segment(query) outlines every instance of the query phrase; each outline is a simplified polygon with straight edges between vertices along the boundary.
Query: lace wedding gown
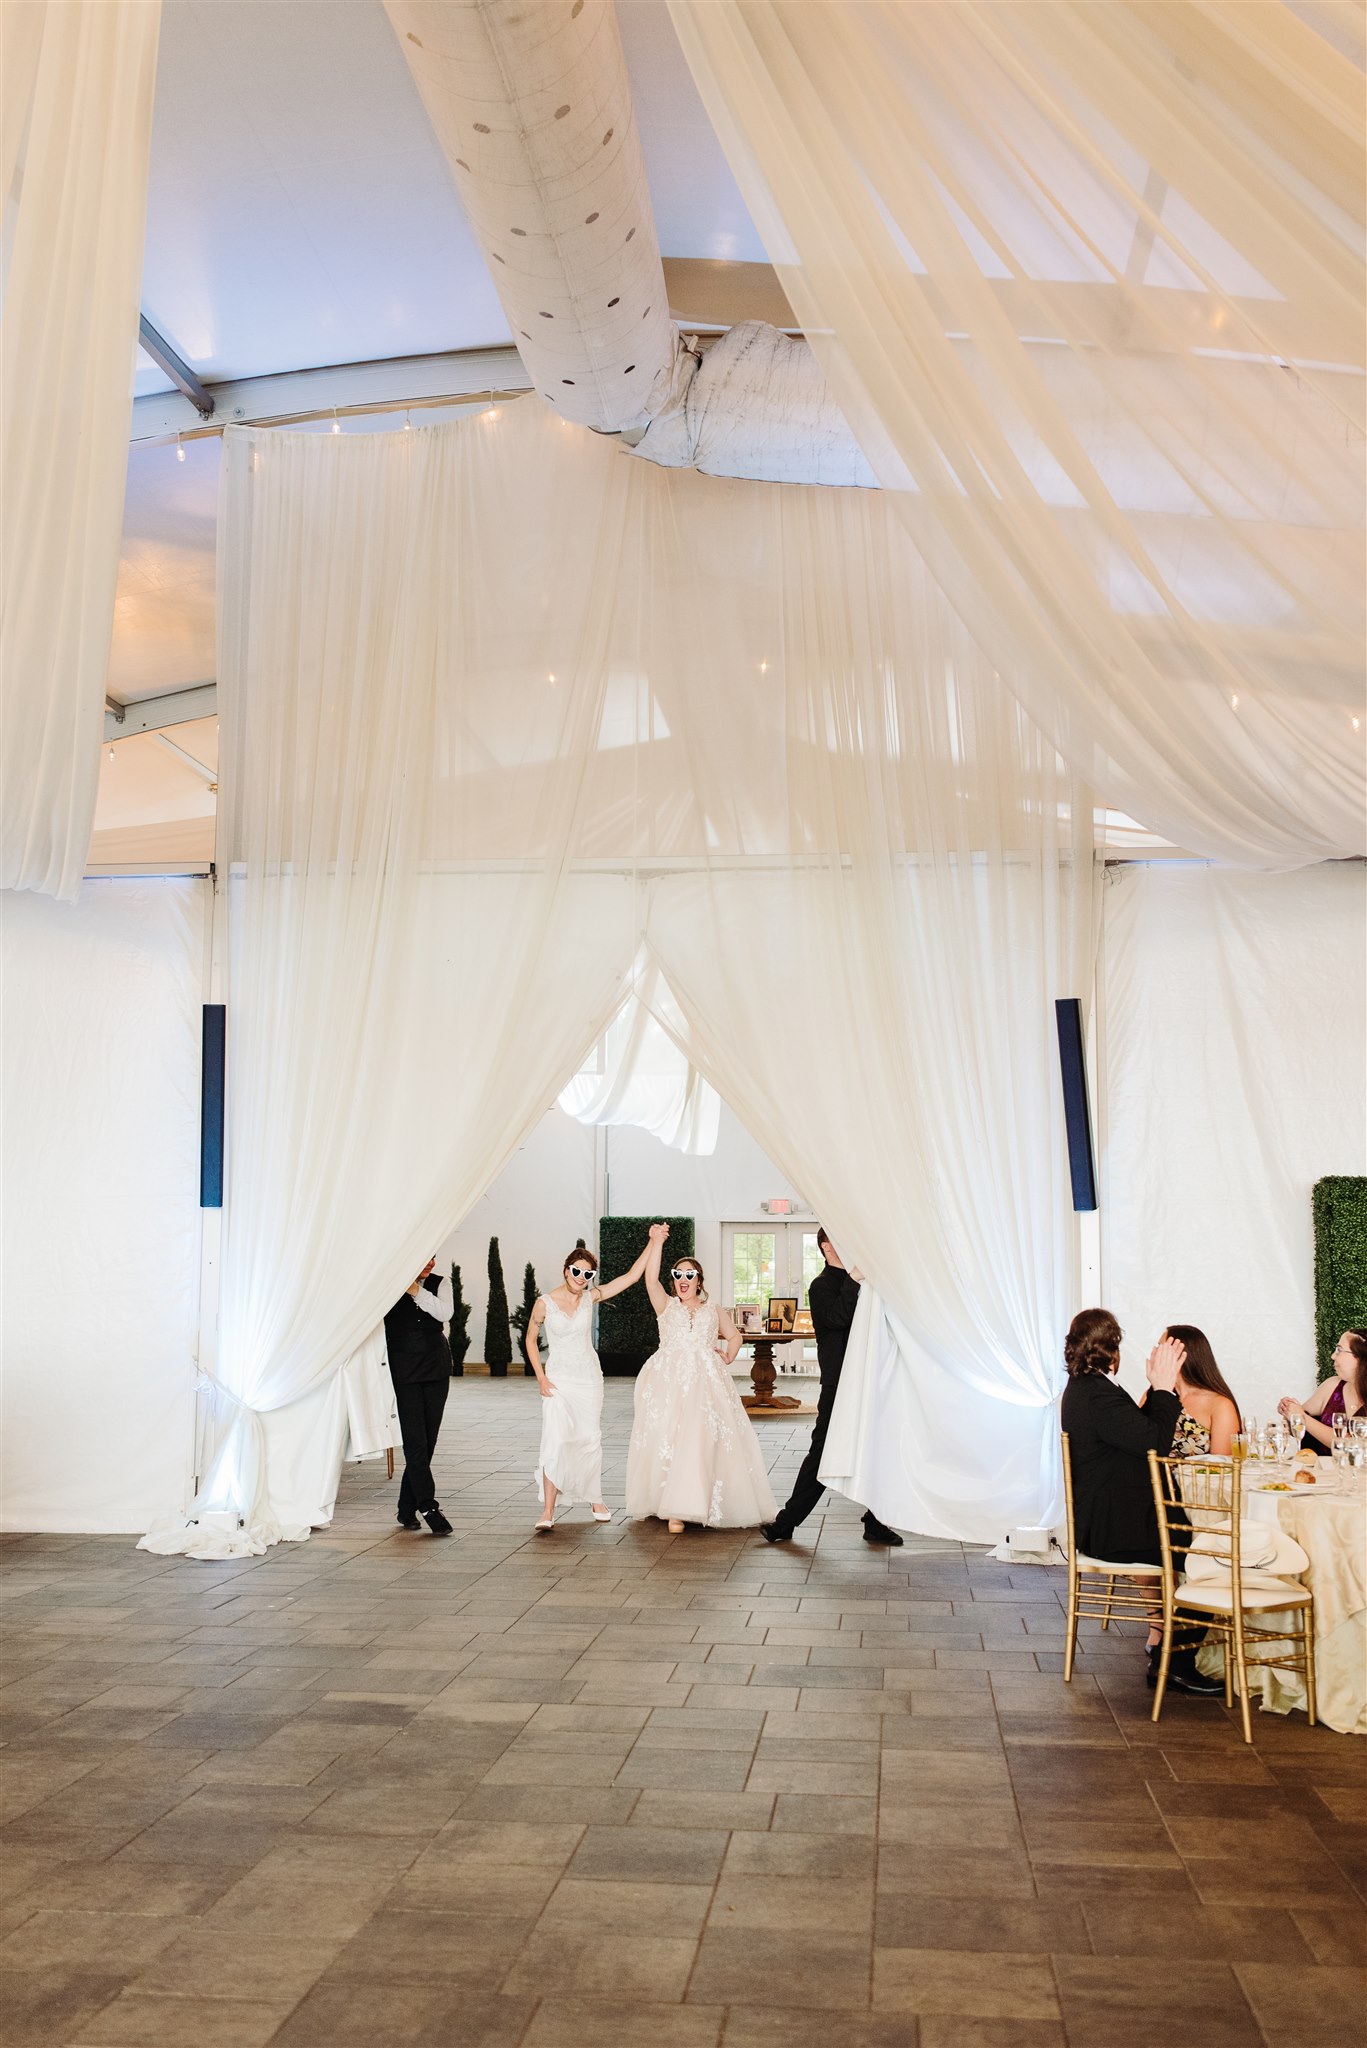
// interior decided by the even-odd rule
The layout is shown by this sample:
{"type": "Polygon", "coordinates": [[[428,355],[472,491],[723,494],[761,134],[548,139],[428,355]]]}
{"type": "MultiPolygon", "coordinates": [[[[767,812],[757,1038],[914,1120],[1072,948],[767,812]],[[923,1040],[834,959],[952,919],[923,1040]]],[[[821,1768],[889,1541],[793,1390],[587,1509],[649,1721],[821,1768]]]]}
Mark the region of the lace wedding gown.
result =
{"type": "Polygon", "coordinates": [[[591,1505],[601,1500],[603,1378],[598,1358],[592,1343],[592,1298],[586,1290],[573,1312],[566,1312],[552,1299],[546,1296],[544,1325],[550,1342],[545,1371],[554,1391],[542,1400],[542,1424],[539,1460],[534,1476],[537,1493],[542,1494],[543,1473],[558,1490],[560,1505],[583,1500],[591,1505]]]}
{"type": "Polygon", "coordinates": [[[777,1512],[758,1439],[726,1365],[717,1350],[719,1316],[713,1303],[701,1303],[691,1315],[681,1302],[672,1298],[659,1318],[660,1347],[640,1370],[635,1389],[635,1418],[627,1461],[626,1510],[634,1518],[676,1519],[714,1527],[752,1527],[771,1520],[777,1512]]]}

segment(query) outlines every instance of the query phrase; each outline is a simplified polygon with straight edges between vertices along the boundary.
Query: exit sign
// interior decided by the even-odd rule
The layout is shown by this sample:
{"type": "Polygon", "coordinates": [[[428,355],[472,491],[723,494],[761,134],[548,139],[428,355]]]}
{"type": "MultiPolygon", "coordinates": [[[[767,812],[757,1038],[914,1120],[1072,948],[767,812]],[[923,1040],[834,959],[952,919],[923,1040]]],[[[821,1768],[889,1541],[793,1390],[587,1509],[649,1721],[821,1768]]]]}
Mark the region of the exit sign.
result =
{"type": "Polygon", "coordinates": [[[791,1213],[792,1203],[790,1198],[774,1198],[763,1204],[764,1209],[771,1215],[787,1215],[791,1213]]]}

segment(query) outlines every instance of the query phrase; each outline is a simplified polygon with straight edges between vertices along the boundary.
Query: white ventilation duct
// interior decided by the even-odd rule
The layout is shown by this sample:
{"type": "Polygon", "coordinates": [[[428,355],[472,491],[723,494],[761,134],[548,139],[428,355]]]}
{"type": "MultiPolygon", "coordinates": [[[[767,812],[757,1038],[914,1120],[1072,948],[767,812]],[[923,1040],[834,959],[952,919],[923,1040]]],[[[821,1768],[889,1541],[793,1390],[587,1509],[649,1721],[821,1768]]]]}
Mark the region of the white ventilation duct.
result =
{"type": "Polygon", "coordinates": [[[759,321],[736,325],[707,350],[696,373],[673,406],[658,412],[634,452],[663,466],[694,467],[708,474],[765,481],[877,488],[877,480],[842,415],[830,399],[823,372],[807,344],[759,321]]]}
{"type": "Polygon", "coordinates": [[[602,431],[639,430],[659,408],[677,403],[676,377],[692,375],[693,359],[682,353],[668,302],[619,30],[611,0],[384,0],[493,278],[530,379],[561,416],[602,431]]]}

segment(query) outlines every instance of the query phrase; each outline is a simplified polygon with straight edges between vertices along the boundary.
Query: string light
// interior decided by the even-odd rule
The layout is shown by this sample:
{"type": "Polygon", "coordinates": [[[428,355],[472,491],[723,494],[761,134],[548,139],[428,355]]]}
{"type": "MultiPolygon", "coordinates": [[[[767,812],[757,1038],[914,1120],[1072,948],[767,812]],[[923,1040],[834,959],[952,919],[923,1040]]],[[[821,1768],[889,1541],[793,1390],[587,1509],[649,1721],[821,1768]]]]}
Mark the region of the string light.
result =
{"type": "Polygon", "coordinates": [[[768,664],[767,660],[762,660],[759,664],[759,672],[762,674],[767,674],[768,664]]]}
{"type": "Polygon", "coordinates": [[[331,427],[331,431],[334,435],[340,433],[340,423],[334,406],[333,418],[331,427]]]}
{"type": "Polygon", "coordinates": [[[1238,710],[1239,698],[1237,694],[1232,694],[1231,703],[1233,709],[1238,710]]]}
{"type": "Polygon", "coordinates": [[[1355,731],[1359,730],[1360,725],[1360,721],[1357,716],[1353,716],[1351,720],[1352,729],[1355,731]]]}
{"type": "Polygon", "coordinates": [[[180,463],[184,463],[186,459],[186,452],[178,432],[176,439],[176,460],[180,463]]]}
{"type": "Polygon", "coordinates": [[[111,743],[108,748],[108,758],[110,762],[113,762],[115,758],[115,752],[114,745],[111,743]]]}
{"type": "Polygon", "coordinates": [[[406,411],[403,431],[407,432],[411,431],[411,415],[406,411]]]}
{"type": "Polygon", "coordinates": [[[554,672],[549,672],[547,679],[549,684],[555,685],[557,681],[557,678],[554,672]]]}

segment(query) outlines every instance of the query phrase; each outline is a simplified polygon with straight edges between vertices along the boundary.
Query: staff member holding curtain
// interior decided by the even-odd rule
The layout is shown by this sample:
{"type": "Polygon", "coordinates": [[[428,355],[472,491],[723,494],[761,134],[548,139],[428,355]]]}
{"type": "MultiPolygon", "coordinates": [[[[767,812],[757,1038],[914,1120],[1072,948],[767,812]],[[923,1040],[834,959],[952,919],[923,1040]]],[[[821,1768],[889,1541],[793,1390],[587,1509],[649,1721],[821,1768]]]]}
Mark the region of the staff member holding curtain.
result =
{"type": "MultiPolygon", "coordinates": [[[[817,1413],[808,1450],[787,1502],[773,1521],[762,1526],[761,1532],[769,1543],[790,1541],[796,1528],[810,1515],[824,1493],[819,1471],[859,1295],[861,1275],[847,1269],[823,1228],[818,1228],[817,1241],[826,1263],[809,1285],[808,1298],[817,1347],[821,1386],[817,1413]]],[[[862,1519],[865,1542],[901,1548],[904,1539],[867,1509],[862,1519]]]]}
{"type": "Polygon", "coordinates": [[[436,1500],[432,1463],[450,1383],[452,1358],[444,1327],[454,1310],[450,1279],[433,1279],[435,1260],[431,1260],[384,1319],[386,1346],[402,1439],[405,1467],[398,1498],[397,1518],[401,1527],[416,1532],[423,1518],[434,1536],[448,1536],[453,1529],[436,1500]]]}

